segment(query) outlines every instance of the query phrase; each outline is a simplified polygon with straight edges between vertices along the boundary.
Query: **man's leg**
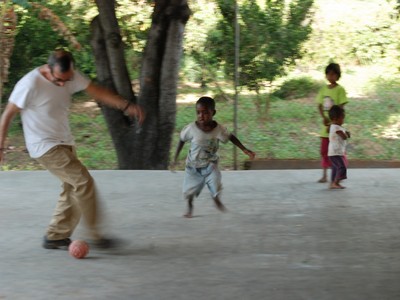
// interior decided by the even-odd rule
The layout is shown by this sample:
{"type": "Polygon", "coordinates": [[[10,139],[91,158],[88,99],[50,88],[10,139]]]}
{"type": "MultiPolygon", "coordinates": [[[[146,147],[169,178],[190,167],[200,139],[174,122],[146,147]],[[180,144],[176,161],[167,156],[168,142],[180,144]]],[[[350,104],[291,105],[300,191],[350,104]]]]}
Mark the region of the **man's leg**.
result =
{"type": "Polygon", "coordinates": [[[81,212],[77,202],[71,199],[70,193],[72,186],[64,182],[62,185],[63,190],[61,193],[48,228],[47,233],[47,240],[59,240],[69,238],[78,224],[81,216],[81,212]]]}
{"type": "Polygon", "coordinates": [[[97,228],[98,216],[94,181],[85,166],[84,167],[77,157],[73,146],[56,146],[49,151],[37,160],[54,175],[58,177],[63,183],[63,190],[48,229],[47,236],[48,240],[56,240],[70,237],[79,222],[81,214],[90,231],[91,236],[95,239],[100,238],[97,228]]]}

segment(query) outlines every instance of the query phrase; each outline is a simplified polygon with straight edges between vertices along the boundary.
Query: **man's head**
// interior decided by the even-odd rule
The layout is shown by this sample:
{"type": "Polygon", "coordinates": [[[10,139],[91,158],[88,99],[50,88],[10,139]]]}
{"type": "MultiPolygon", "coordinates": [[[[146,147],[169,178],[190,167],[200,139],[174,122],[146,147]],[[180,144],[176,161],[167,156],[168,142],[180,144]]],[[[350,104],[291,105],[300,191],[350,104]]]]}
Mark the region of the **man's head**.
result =
{"type": "Polygon", "coordinates": [[[73,80],[74,68],[74,59],[71,53],[62,49],[58,49],[51,53],[48,59],[48,66],[50,70],[52,77],[52,81],[55,85],[62,86],[67,82],[73,80]]]}

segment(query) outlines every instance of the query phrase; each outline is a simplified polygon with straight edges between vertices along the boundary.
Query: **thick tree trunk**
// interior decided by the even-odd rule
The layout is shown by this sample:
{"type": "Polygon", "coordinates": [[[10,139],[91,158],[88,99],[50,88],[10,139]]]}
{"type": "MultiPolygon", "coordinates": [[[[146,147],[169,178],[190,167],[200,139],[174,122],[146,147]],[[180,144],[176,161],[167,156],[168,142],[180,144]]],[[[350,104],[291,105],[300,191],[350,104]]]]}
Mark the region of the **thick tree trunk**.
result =
{"type": "MultiPolygon", "coordinates": [[[[120,169],[167,169],[169,161],[169,154],[173,131],[175,126],[176,104],[176,91],[184,28],[190,14],[187,0],[158,0],[155,4],[151,27],[143,58],[140,82],[140,94],[136,102],[145,108],[147,116],[140,132],[134,125],[128,127],[126,118],[119,112],[105,108],[103,110],[116,148],[120,169]]],[[[93,35],[92,44],[95,51],[97,71],[100,82],[114,89],[120,94],[134,103],[136,99],[133,93],[126,66],[118,24],[115,15],[114,0],[96,0],[99,11],[98,20],[94,20],[92,29],[93,35]]]]}
{"type": "Polygon", "coordinates": [[[158,0],[156,3],[151,26],[146,47],[144,53],[141,77],[139,103],[143,105],[149,113],[146,130],[146,135],[142,136],[143,140],[143,162],[151,161],[154,167],[158,169],[164,169],[168,167],[169,157],[169,152],[171,145],[171,139],[175,125],[176,109],[176,93],[184,27],[190,15],[190,11],[186,0],[170,0],[172,1],[158,0]]]}
{"type": "MultiPolygon", "coordinates": [[[[118,169],[131,169],[134,162],[134,155],[133,151],[135,142],[134,132],[132,127],[130,125],[130,121],[121,111],[102,106],[102,111],[106,121],[114,144],[118,159],[118,169]]],[[[97,79],[100,84],[113,90],[122,95],[125,94],[125,98],[131,100],[135,99],[133,92],[126,91],[125,87],[119,85],[119,90],[117,89],[110,66],[110,62],[108,58],[104,33],[98,17],[96,17],[92,22],[91,26],[92,36],[91,42],[95,57],[97,73],[97,79]]],[[[126,86],[130,89],[130,84],[126,86]]]]}

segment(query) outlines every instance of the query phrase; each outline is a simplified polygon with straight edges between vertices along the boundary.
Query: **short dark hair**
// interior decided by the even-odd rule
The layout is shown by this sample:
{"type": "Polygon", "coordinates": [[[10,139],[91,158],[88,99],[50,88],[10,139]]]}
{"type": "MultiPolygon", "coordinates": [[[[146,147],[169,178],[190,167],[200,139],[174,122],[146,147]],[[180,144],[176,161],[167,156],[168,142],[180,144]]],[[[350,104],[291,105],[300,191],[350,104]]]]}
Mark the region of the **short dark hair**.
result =
{"type": "Polygon", "coordinates": [[[325,75],[326,75],[330,72],[334,72],[338,77],[338,80],[341,76],[341,69],[339,64],[335,63],[331,63],[326,67],[325,71],[325,75]]]}
{"type": "Polygon", "coordinates": [[[334,105],[330,108],[329,112],[329,116],[331,120],[334,120],[339,118],[345,115],[345,110],[341,107],[338,105],[334,105]]]}
{"type": "Polygon", "coordinates": [[[202,97],[200,97],[196,103],[196,105],[202,105],[212,110],[215,110],[215,100],[213,98],[204,96],[202,97]]]}
{"type": "Polygon", "coordinates": [[[55,51],[51,53],[48,59],[48,64],[51,69],[53,69],[57,64],[60,68],[60,72],[64,73],[65,72],[69,71],[73,67],[75,62],[73,57],[71,53],[70,52],[63,49],[56,49],[55,51]]]}

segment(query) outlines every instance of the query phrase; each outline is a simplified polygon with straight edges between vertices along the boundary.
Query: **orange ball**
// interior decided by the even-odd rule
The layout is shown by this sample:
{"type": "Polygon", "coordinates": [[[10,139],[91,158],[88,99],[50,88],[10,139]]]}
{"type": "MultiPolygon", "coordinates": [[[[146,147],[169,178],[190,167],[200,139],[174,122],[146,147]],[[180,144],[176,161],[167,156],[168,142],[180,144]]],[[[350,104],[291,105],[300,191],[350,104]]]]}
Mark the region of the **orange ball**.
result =
{"type": "Polygon", "coordinates": [[[74,240],[69,246],[69,252],[72,257],[79,259],[84,258],[89,252],[89,247],[87,243],[85,241],[81,240],[74,240]]]}

